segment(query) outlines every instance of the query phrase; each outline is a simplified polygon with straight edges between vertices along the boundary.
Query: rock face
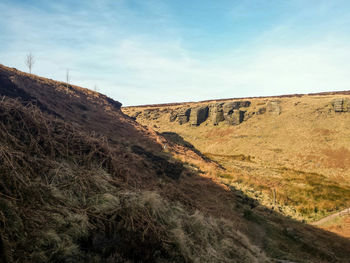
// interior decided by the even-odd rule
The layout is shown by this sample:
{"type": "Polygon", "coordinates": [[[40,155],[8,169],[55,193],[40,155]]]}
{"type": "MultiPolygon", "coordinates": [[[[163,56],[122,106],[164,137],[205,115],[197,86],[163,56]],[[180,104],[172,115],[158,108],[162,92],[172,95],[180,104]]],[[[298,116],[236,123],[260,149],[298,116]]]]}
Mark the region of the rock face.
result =
{"type": "Polygon", "coordinates": [[[214,103],[206,105],[193,108],[185,107],[174,110],[170,113],[169,120],[172,122],[177,121],[181,125],[188,122],[193,126],[198,126],[209,118],[212,124],[217,125],[221,122],[225,121],[231,125],[237,125],[241,123],[244,119],[245,111],[239,109],[243,107],[245,108],[251,105],[251,101],[231,101],[233,102],[219,103],[214,103]]]}
{"type": "Polygon", "coordinates": [[[143,118],[151,120],[155,120],[159,118],[161,115],[159,109],[147,109],[143,111],[142,116],[143,118]]]}
{"type": "Polygon", "coordinates": [[[208,106],[200,106],[202,107],[198,107],[191,109],[190,117],[190,121],[192,126],[198,126],[208,118],[208,106]]]}
{"type": "Polygon", "coordinates": [[[178,123],[181,125],[188,122],[190,118],[191,110],[191,108],[182,108],[178,113],[177,117],[178,119],[178,123]]]}
{"type": "Polygon", "coordinates": [[[269,112],[273,114],[280,115],[282,111],[281,109],[280,102],[279,100],[272,100],[274,101],[269,101],[267,105],[267,112],[269,112]]]}
{"type": "MultiPolygon", "coordinates": [[[[214,125],[218,125],[219,123],[224,121],[230,125],[238,125],[249,117],[248,115],[253,113],[246,114],[246,108],[251,106],[251,101],[232,101],[228,102],[213,103],[209,104],[192,108],[186,105],[173,109],[168,108],[164,109],[146,109],[141,112],[135,112],[132,116],[133,119],[140,118],[151,120],[155,120],[161,117],[162,113],[169,113],[169,122],[177,122],[181,125],[190,122],[190,126],[198,126],[207,120],[214,125]],[[241,108],[245,108],[244,110],[241,108]]],[[[259,114],[263,114],[262,110],[259,114]]]]}
{"type": "Polygon", "coordinates": [[[251,101],[238,101],[234,102],[228,102],[223,104],[223,114],[224,118],[228,124],[233,125],[237,125],[241,123],[244,119],[244,117],[245,111],[240,110],[241,107],[249,107],[251,103],[249,102],[251,101]]]}
{"type": "Polygon", "coordinates": [[[245,111],[238,110],[234,110],[231,114],[228,114],[224,116],[228,124],[233,125],[237,125],[241,123],[244,119],[244,117],[245,111]]]}
{"type": "Polygon", "coordinates": [[[173,122],[177,120],[180,125],[181,125],[188,122],[190,117],[191,109],[192,108],[181,108],[176,110],[175,110],[171,112],[169,118],[170,122],[173,122]]]}
{"type": "Polygon", "coordinates": [[[217,103],[215,104],[211,104],[210,106],[209,115],[211,118],[212,122],[214,125],[218,125],[218,123],[223,121],[225,120],[223,110],[223,103],[217,103]]]}
{"type": "Polygon", "coordinates": [[[350,101],[349,99],[341,98],[337,98],[332,101],[332,105],[333,105],[335,113],[336,112],[350,112],[350,101]]]}

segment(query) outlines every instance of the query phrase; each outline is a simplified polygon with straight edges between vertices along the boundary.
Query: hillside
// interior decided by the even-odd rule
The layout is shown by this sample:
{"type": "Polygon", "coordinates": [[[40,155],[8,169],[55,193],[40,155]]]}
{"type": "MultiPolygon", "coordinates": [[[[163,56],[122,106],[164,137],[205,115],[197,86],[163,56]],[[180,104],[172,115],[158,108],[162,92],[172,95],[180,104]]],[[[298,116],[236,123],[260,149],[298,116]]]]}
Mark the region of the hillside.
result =
{"type": "Polygon", "coordinates": [[[347,262],[350,254],[350,241],[331,233],[286,217],[261,204],[221,179],[228,169],[219,160],[199,151],[206,152],[198,145],[186,143],[178,135],[171,133],[161,134],[134,121],[120,110],[121,104],[101,94],[82,88],[24,73],[0,65],[0,243],[1,261],[6,262],[261,262],[280,262],[276,259],[303,262],[347,262]]]}
{"type": "Polygon", "coordinates": [[[173,139],[191,144],[211,159],[222,165],[226,170],[218,175],[228,184],[243,191],[266,206],[277,209],[284,214],[300,220],[313,221],[350,206],[350,113],[348,92],[334,92],[317,94],[274,97],[268,98],[248,98],[236,100],[224,100],[174,105],[131,107],[123,108],[124,112],[135,118],[139,123],[153,128],[164,135],[171,134],[173,139]]]}

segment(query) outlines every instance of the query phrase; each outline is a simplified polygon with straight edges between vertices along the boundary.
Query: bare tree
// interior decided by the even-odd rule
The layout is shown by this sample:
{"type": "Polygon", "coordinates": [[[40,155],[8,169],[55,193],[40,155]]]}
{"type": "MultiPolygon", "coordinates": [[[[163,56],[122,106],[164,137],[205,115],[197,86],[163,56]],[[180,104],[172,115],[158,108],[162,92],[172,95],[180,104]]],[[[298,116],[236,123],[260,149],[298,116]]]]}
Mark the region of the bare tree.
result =
{"type": "Polygon", "coordinates": [[[70,79],[69,69],[67,69],[66,72],[66,92],[68,92],[70,79]]]}
{"type": "Polygon", "coordinates": [[[35,59],[32,53],[30,51],[26,56],[25,63],[27,66],[29,70],[30,75],[31,74],[33,65],[34,65],[35,61],[35,59]]]}
{"type": "Polygon", "coordinates": [[[67,69],[66,72],[66,82],[68,86],[70,80],[69,69],[67,69]]]}

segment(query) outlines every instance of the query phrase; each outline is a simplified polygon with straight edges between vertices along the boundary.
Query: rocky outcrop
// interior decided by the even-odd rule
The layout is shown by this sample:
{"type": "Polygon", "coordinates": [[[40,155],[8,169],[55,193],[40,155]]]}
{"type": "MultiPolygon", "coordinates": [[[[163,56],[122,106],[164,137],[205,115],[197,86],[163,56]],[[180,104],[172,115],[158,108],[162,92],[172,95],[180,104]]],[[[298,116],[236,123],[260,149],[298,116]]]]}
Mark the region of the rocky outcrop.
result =
{"type": "Polygon", "coordinates": [[[174,110],[170,113],[169,119],[171,123],[177,120],[177,122],[181,125],[188,122],[190,118],[191,108],[182,108],[174,110]]]}
{"type": "Polygon", "coordinates": [[[209,110],[208,106],[200,106],[202,107],[198,107],[191,109],[190,118],[190,122],[192,126],[198,126],[208,118],[208,110],[209,110]]]}
{"type": "Polygon", "coordinates": [[[247,119],[246,110],[242,110],[242,108],[250,107],[251,103],[250,101],[233,101],[227,102],[213,103],[205,105],[192,108],[188,106],[178,107],[174,109],[167,108],[165,109],[154,108],[152,109],[146,109],[141,112],[136,112],[131,116],[135,119],[138,118],[150,120],[155,120],[161,117],[163,113],[169,113],[169,122],[177,122],[181,125],[190,122],[190,126],[198,126],[207,120],[214,125],[218,125],[221,121],[222,122],[226,121],[229,125],[237,125],[247,119]]]}
{"type": "Polygon", "coordinates": [[[266,107],[267,112],[278,115],[280,115],[282,111],[280,104],[280,101],[278,100],[272,100],[274,101],[269,101],[267,104],[267,109],[266,107]]]}
{"type": "Polygon", "coordinates": [[[236,109],[239,109],[243,107],[248,107],[252,104],[251,103],[250,101],[234,101],[232,102],[228,102],[224,103],[223,108],[227,110],[228,111],[236,109]]]}
{"type": "Polygon", "coordinates": [[[218,125],[218,123],[223,121],[225,120],[223,110],[223,103],[214,103],[216,104],[211,104],[209,108],[209,115],[213,124],[216,125],[218,125]]]}
{"type": "Polygon", "coordinates": [[[224,118],[228,124],[233,125],[237,125],[241,123],[244,119],[244,117],[245,111],[240,110],[241,107],[249,107],[251,103],[249,102],[251,101],[238,101],[234,102],[228,102],[223,104],[223,114],[224,118]]]}
{"type": "Polygon", "coordinates": [[[236,104],[233,102],[226,102],[228,103],[224,103],[223,106],[223,110],[224,116],[227,115],[228,115],[232,114],[234,109],[236,109],[236,104]]]}
{"type": "Polygon", "coordinates": [[[191,110],[191,108],[182,108],[178,113],[177,120],[178,118],[178,123],[181,125],[188,122],[190,118],[191,110]]]}
{"type": "Polygon", "coordinates": [[[335,112],[350,112],[350,101],[349,99],[341,98],[337,98],[332,101],[332,104],[335,112]]]}
{"type": "Polygon", "coordinates": [[[161,114],[160,115],[159,109],[148,109],[144,110],[142,115],[143,115],[142,117],[146,119],[153,120],[155,120],[159,118],[161,114]]]}
{"type": "Polygon", "coordinates": [[[260,115],[266,113],[266,107],[262,107],[258,109],[256,113],[258,115],[260,115]]]}
{"type": "Polygon", "coordinates": [[[170,122],[174,122],[177,118],[178,113],[176,111],[172,111],[170,114],[169,119],[170,122]]]}
{"type": "Polygon", "coordinates": [[[245,111],[239,109],[248,107],[251,105],[251,101],[230,101],[232,102],[220,103],[215,103],[191,109],[191,113],[189,119],[191,125],[196,126],[200,125],[202,122],[206,121],[209,116],[210,121],[211,119],[212,124],[217,125],[221,122],[225,121],[231,125],[237,125],[241,123],[244,119],[245,111]]]}
{"type": "Polygon", "coordinates": [[[224,116],[227,123],[231,125],[237,125],[241,123],[244,119],[244,117],[245,111],[237,110],[233,110],[232,113],[225,115],[224,116]]]}

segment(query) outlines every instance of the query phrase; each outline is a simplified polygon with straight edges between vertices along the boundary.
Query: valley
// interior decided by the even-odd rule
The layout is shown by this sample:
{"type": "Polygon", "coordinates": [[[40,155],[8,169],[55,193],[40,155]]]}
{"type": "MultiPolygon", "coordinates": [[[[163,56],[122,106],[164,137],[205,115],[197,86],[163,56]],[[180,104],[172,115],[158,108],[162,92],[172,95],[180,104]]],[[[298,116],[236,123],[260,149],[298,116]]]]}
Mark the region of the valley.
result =
{"type": "Polygon", "coordinates": [[[341,0],[327,1],[269,1],[265,0],[225,1],[202,0],[198,1],[126,1],[108,0],[66,1],[0,0],[0,169],[0,263],[350,263],[350,11],[350,1],[341,0]]]}
{"type": "Polygon", "coordinates": [[[165,138],[182,143],[188,143],[203,153],[207,157],[221,165],[224,169],[218,172],[216,176],[226,184],[236,188],[265,205],[283,214],[301,221],[312,222],[343,209],[350,207],[350,114],[348,106],[350,97],[346,92],[317,94],[282,96],[281,97],[222,100],[172,105],[163,105],[132,107],[122,108],[125,113],[133,117],[141,124],[151,128],[162,134],[176,134],[165,138]]]}
{"type": "Polygon", "coordinates": [[[297,113],[286,106],[296,103],[284,99],[264,112],[257,109],[268,104],[267,99],[229,104],[248,113],[230,114],[228,122],[220,121],[215,125],[207,117],[209,110],[202,106],[193,120],[172,114],[183,105],[122,108],[120,103],[100,93],[76,86],[26,73],[0,65],[0,262],[9,262],[318,262],[347,262],[350,254],[350,241],[347,237],[347,218],[334,219],[321,226],[305,224],[344,208],[348,205],[348,165],[346,157],[347,112],[336,113],[332,104],[333,96],[305,98],[315,105],[297,113]],[[307,124],[306,119],[321,116],[320,121],[307,124]],[[326,131],[323,123],[334,125],[332,130],[326,131]],[[305,158],[320,162],[319,167],[305,158]],[[309,133],[320,134],[310,140],[309,133]],[[320,155],[309,157],[317,149],[320,155]],[[177,121],[182,118],[187,121],[182,124],[177,121]],[[338,155],[345,159],[337,160],[338,155]]]}

